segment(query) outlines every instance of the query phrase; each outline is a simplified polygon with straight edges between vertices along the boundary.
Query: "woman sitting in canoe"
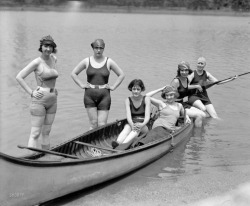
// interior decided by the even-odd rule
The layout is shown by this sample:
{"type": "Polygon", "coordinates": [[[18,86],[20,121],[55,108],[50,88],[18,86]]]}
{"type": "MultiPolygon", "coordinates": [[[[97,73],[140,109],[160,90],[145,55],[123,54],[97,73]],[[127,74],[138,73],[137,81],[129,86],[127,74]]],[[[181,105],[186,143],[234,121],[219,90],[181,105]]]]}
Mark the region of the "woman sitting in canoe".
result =
{"type": "Polygon", "coordinates": [[[196,70],[188,76],[190,84],[196,88],[195,92],[189,96],[189,104],[199,109],[204,112],[206,112],[213,118],[218,118],[218,116],[213,105],[209,98],[205,87],[203,86],[205,85],[207,81],[212,82],[218,81],[217,79],[208,72],[204,70],[204,69],[206,65],[206,61],[204,57],[200,57],[197,62],[197,66],[196,70]]]}
{"type": "Polygon", "coordinates": [[[202,119],[206,117],[206,113],[189,104],[188,101],[189,90],[196,86],[192,85],[189,86],[189,84],[188,75],[192,73],[193,72],[190,68],[190,66],[188,62],[183,61],[178,64],[177,75],[173,80],[171,84],[178,92],[179,95],[177,100],[175,101],[182,104],[187,113],[189,117],[193,117],[195,120],[195,126],[197,127],[201,127],[202,125],[202,119]]]}
{"type": "Polygon", "coordinates": [[[117,141],[113,141],[112,143],[112,147],[115,148],[121,144],[129,143],[130,142],[141,133],[145,133],[149,131],[146,125],[148,122],[150,118],[150,98],[142,95],[141,93],[146,90],[143,81],[139,79],[133,79],[128,86],[128,90],[132,92],[132,96],[127,98],[125,101],[126,111],[126,113],[128,124],[125,125],[124,128],[117,138],[117,141]]]}
{"type": "Polygon", "coordinates": [[[174,87],[170,86],[166,86],[159,89],[153,91],[146,94],[146,96],[149,96],[152,104],[159,108],[159,115],[158,119],[156,119],[152,127],[152,128],[153,129],[148,132],[147,136],[139,141],[139,145],[142,145],[161,138],[166,137],[177,129],[176,124],[179,117],[185,115],[186,123],[190,123],[191,121],[188,115],[186,114],[182,104],[175,102],[177,93],[174,87]],[[158,92],[162,92],[161,97],[165,100],[161,100],[154,98],[151,97],[152,96],[158,93],[158,92]]]}

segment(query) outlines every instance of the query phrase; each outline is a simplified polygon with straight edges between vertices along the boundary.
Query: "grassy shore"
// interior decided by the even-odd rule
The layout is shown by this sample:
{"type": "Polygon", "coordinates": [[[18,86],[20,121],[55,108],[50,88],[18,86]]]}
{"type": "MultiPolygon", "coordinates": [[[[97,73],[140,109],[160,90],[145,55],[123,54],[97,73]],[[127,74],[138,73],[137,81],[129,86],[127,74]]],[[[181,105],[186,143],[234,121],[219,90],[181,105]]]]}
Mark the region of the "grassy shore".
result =
{"type": "Polygon", "coordinates": [[[26,5],[4,6],[0,6],[0,11],[35,11],[46,11],[69,12],[85,12],[108,13],[127,13],[150,14],[159,14],[182,15],[200,15],[223,16],[250,16],[250,12],[242,12],[238,11],[238,12],[228,9],[220,10],[189,10],[185,8],[163,8],[165,9],[157,8],[142,8],[123,6],[125,7],[111,6],[104,6],[86,7],[88,6],[82,7],[73,7],[69,5],[71,4],[65,4],[63,5],[56,6],[42,5],[37,6],[31,5],[26,5]]]}

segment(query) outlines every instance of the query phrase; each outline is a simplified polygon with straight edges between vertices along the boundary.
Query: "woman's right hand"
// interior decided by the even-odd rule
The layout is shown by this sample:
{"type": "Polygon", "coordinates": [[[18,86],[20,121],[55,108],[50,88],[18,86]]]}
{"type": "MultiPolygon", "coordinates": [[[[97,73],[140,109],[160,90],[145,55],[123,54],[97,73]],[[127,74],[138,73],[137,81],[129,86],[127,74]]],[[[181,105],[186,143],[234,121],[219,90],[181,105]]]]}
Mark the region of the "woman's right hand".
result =
{"type": "Polygon", "coordinates": [[[199,92],[200,92],[204,91],[203,90],[201,86],[202,85],[197,84],[196,87],[197,90],[198,88],[199,92]]]}
{"type": "Polygon", "coordinates": [[[41,99],[44,95],[41,91],[37,90],[34,90],[32,93],[32,97],[36,98],[37,99],[41,99]]]}

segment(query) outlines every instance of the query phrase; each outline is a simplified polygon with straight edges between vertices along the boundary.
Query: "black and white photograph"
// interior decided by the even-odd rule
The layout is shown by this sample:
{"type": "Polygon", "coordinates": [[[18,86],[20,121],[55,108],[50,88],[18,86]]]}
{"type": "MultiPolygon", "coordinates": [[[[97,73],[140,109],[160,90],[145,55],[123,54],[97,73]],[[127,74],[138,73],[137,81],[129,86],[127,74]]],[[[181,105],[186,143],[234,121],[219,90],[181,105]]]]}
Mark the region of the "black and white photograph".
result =
{"type": "Polygon", "coordinates": [[[213,206],[250,206],[250,201],[250,68],[250,0],[38,0],[0,0],[0,206],[213,206]]]}

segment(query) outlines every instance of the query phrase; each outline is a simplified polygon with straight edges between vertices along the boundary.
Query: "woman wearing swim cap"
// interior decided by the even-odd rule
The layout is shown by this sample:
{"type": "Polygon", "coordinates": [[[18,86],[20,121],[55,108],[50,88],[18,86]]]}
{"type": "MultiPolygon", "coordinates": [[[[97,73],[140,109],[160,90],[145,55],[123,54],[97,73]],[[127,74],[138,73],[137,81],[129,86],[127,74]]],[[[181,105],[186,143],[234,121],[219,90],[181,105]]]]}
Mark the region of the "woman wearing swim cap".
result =
{"type": "Polygon", "coordinates": [[[185,115],[186,123],[190,123],[191,121],[188,115],[186,114],[182,104],[176,102],[176,96],[178,95],[174,87],[170,86],[165,86],[163,87],[148,93],[145,95],[150,97],[151,103],[157,107],[159,111],[159,116],[155,121],[152,127],[152,130],[150,130],[146,137],[142,139],[139,141],[139,145],[142,145],[161,138],[165,137],[170,134],[174,132],[177,129],[176,124],[179,117],[185,115]],[[153,98],[152,96],[160,92],[161,92],[161,96],[164,100],[153,98]]]}
{"type": "Polygon", "coordinates": [[[88,57],[82,60],[73,70],[71,76],[76,84],[81,88],[85,90],[84,97],[84,104],[88,114],[90,125],[90,130],[95,128],[106,124],[107,122],[109,112],[111,103],[110,91],[114,91],[122,82],[125,76],[121,68],[110,58],[103,55],[105,44],[102,39],[97,39],[90,44],[94,52],[93,56],[88,57]],[[109,77],[112,70],[118,77],[114,84],[111,87],[109,84],[109,77]],[[78,75],[84,70],[86,70],[87,78],[87,82],[83,84],[78,75]]]}
{"type": "Polygon", "coordinates": [[[177,100],[176,101],[182,104],[187,113],[189,117],[193,117],[195,120],[195,126],[197,127],[201,127],[202,125],[202,121],[206,116],[206,114],[202,111],[195,107],[194,107],[188,103],[188,98],[190,91],[191,88],[192,90],[192,86],[189,86],[189,84],[188,75],[192,73],[193,72],[190,68],[190,66],[188,62],[182,61],[178,64],[177,75],[173,80],[171,83],[171,87],[172,86],[177,90],[179,95],[177,100]]]}
{"type": "Polygon", "coordinates": [[[206,112],[213,118],[219,118],[212,103],[209,98],[205,87],[203,87],[207,81],[212,82],[218,81],[217,79],[204,69],[206,65],[206,61],[204,57],[199,57],[197,61],[197,66],[196,70],[188,76],[190,84],[189,86],[196,89],[189,97],[189,104],[199,109],[204,112],[206,112]]]}
{"type": "Polygon", "coordinates": [[[40,57],[36,58],[20,71],[16,77],[17,81],[23,88],[31,97],[30,111],[31,117],[31,131],[28,143],[28,147],[38,148],[38,140],[41,133],[42,141],[41,145],[42,149],[50,149],[50,141],[49,136],[51,129],[55,116],[57,108],[57,90],[55,89],[56,81],[57,76],[58,78],[58,73],[56,69],[56,65],[57,59],[55,55],[57,46],[51,36],[44,36],[40,41],[40,45],[39,49],[38,49],[41,53],[40,57]],[[34,72],[36,78],[37,86],[34,90],[26,83],[25,78],[34,72]]]}

